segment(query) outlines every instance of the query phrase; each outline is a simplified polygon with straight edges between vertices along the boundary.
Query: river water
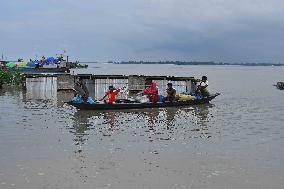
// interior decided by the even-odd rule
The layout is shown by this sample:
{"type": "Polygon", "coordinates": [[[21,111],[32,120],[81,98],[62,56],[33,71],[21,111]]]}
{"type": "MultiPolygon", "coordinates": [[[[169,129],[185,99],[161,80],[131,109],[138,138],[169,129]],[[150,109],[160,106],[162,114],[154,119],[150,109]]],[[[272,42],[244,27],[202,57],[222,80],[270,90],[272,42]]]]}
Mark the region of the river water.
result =
{"type": "Polygon", "coordinates": [[[26,91],[13,87],[4,87],[0,92],[0,188],[7,189],[13,188],[26,189],[36,188],[51,189],[118,188],[127,189],[139,188],[152,189],[176,189],[195,188],[199,189],[246,188],[283,188],[284,182],[284,91],[277,90],[273,84],[284,79],[284,67],[211,66],[140,65],[91,64],[88,69],[73,71],[80,73],[113,74],[131,74],[193,76],[199,78],[203,75],[207,75],[210,85],[210,92],[220,92],[221,94],[209,104],[182,108],[169,108],[120,111],[79,111],[63,102],[73,97],[68,93],[55,91],[53,80],[39,82],[38,87],[26,91]]]}

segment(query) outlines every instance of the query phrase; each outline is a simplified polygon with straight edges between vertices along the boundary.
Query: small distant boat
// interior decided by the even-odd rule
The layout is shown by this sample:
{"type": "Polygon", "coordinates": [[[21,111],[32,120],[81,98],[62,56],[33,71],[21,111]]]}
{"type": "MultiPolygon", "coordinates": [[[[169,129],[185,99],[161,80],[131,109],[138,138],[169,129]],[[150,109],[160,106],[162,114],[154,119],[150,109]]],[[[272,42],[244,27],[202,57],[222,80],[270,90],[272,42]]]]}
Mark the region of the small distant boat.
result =
{"type": "Polygon", "coordinates": [[[221,93],[217,93],[201,99],[190,100],[186,101],[167,102],[149,103],[142,103],[132,102],[120,100],[118,100],[116,104],[104,104],[96,103],[92,104],[86,103],[77,103],[72,101],[66,102],[69,104],[81,110],[114,110],[131,109],[135,109],[154,108],[173,107],[188,106],[202,104],[206,104],[208,103],[220,94],[221,93]]]}
{"type": "Polygon", "coordinates": [[[278,89],[283,90],[284,90],[284,82],[277,82],[277,84],[275,85],[278,89]]]}

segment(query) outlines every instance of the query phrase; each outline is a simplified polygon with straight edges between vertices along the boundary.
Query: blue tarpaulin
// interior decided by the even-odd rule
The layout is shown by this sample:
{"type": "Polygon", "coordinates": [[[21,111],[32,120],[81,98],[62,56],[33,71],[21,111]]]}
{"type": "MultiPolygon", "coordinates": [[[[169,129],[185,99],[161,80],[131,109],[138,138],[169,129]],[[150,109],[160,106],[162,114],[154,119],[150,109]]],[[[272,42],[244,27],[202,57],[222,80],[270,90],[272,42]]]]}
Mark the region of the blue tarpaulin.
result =
{"type": "Polygon", "coordinates": [[[42,62],[46,65],[53,64],[57,64],[59,61],[59,59],[52,57],[50,57],[46,59],[42,62]]]}
{"type": "Polygon", "coordinates": [[[34,60],[32,60],[26,64],[28,65],[26,66],[32,67],[36,67],[37,64],[42,65],[57,64],[61,61],[60,60],[59,58],[50,57],[46,59],[45,59],[42,64],[41,61],[37,60],[32,61],[34,60]]]}

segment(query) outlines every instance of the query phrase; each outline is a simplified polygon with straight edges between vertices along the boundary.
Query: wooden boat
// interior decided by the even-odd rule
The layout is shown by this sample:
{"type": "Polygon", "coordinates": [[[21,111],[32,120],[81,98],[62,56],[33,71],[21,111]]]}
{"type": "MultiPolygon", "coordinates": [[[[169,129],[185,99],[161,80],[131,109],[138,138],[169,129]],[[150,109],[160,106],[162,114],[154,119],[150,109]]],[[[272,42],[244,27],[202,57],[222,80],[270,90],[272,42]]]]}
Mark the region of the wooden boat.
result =
{"type": "Polygon", "coordinates": [[[202,99],[198,99],[185,101],[167,102],[149,103],[145,103],[129,102],[121,100],[119,101],[115,104],[104,104],[96,103],[92,104],[86,103],[76,103],[72,101],[66,102],[69,104],[79,109],[84,110],[111,110],[130,109],[135,109],[152,108],[171,107],[188,106],[208,103],[213,99],[219,95],[220,95],[220,93],[216,93],[202,99]]]}
{"type": "Polygon", "coordinates": [[[277,82],[277,84],[275,85],[278,89],[283,90],[284,90],[284,82],[277,82]]]}

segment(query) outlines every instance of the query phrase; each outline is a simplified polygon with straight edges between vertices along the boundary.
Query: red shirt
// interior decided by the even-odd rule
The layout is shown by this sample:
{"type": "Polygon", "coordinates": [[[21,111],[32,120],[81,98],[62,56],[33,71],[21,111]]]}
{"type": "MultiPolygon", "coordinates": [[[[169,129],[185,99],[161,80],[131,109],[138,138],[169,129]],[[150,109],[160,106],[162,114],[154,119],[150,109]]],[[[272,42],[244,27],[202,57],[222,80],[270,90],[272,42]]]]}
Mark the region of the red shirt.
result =
{"type": "Polygon", "coordinates": [[[144,95],[147,95],[151,103],[152,102],[154,103],[158,102],[158,89],[155,82],[152,82],[151,85],[151,87],[147,87],[144,91],[144,95]]]}
{"type": "Polygon", "coordinates": [[[116,100],[116,96],[119,92],[119,90],[115,90],[117,89],[113,90],[110,90],[106,92],[106,94],[108,97],[108,102],[109,104],[113,104],[116,100]]]}

